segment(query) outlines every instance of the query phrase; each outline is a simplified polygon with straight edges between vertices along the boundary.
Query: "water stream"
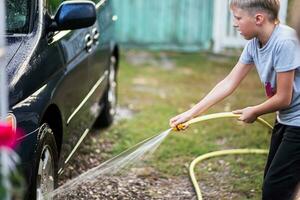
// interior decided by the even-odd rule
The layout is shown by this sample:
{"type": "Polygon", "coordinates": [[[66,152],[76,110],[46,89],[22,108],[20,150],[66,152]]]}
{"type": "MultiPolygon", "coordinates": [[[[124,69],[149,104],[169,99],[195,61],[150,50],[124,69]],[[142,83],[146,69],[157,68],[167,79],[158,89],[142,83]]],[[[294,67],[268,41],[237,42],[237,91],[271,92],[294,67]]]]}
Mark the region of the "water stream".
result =
{"type": "Polygon", "coordinates": [[[69,181],[55,190],[50,194],[49,194],[44,198],[46,199],[57,196],[57,195],[62,196],[69,191],[75,189],[82,184],[87,183],[92,183],[97,182],[97,178],[105,176],[114,175],[119,173],[132,166],[142,160],[147,156],[151,155],[159,146],[162,142],[168,135],[172,129],[168,129],[160,134],[145,140],[128,149],[116,156],[110,159],[96,167],[89,170],[77,177],[69,181]]]}

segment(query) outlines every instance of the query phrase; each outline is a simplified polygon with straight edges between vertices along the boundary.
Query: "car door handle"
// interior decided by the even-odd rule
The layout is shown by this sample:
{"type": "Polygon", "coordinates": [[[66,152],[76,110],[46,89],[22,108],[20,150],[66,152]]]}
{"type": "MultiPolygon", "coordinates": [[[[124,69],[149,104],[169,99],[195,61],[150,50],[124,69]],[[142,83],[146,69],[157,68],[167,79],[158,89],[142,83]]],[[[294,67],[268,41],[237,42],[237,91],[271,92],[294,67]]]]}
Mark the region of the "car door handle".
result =
{"type": "Polygon", "coordinates": [[[93,36],[93,40],[95,43],[98,42],[99,38],[100,35],[98,30],[96,29],[98,28],[94,28],[92,31],[93,36]]]}
{"type": "Polygon", "coordinates": [[[91,52],[92,48],[93,41],[90,34],[87,34],[85,37],[86,50],[87,52],[91,52]]]}

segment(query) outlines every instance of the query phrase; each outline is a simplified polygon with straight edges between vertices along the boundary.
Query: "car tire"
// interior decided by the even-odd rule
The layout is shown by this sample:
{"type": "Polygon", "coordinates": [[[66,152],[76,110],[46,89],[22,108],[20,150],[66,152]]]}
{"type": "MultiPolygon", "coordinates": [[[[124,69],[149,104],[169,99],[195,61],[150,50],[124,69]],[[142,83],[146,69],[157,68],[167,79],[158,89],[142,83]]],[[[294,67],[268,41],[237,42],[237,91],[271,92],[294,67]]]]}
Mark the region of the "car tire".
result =
{"type": "Polygon", "coordinates": [[[58,156],[57,147],[53,133],[52,129],[46,123],[41,126],[39,133],[39,141],[37,147],[36,153],[35,160],[33,164],[33,173],[32,180],[30,188],[30,199],[34,200],[35,199],[39,200],[44,198],[41,196],[53,191],[57,186],[58,174],[57,176],[58,162],[58,156]]]}
{"type": "Polygon", "coordinates": [[[103,106],[103,108],[100,114],[96,120],[94,124],[94,127],[98,128],[102,128],[107,127],[111,125],[114,119],[115,113],[116,115],[117,101],[117,61],[115,56],[111,56],[110,61],[109,73],[108,80],[108,85],[102,100],[101,103],[103,106]]]}

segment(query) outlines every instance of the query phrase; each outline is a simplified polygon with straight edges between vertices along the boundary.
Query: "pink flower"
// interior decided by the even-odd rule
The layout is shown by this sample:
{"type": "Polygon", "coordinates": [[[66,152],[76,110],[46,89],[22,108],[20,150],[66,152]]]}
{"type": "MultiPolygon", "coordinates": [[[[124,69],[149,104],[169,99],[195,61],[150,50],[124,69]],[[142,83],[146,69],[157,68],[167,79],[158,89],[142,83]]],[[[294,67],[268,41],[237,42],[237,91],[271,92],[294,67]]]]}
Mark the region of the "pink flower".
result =
{"type": "Polygon", "coordinates": [[[0,123],[0,148],[3,147],[11,148],[12,149],[16,147],[17,143],[17,138],[21,137],[22,133],[21,131],[17,130],[14,129],[10,124],[0,123]]]}

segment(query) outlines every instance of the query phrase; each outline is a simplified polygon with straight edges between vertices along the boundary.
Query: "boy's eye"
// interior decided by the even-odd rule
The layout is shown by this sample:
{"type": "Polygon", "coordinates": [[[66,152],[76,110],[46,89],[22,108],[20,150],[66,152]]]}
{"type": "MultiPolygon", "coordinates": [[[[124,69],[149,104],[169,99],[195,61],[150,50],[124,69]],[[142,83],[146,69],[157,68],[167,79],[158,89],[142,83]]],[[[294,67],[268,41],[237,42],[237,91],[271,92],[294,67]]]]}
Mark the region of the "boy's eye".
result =
{"type": "Polygon", "coordinates": [[[240,17],[234,16],[236,20],[240,20],[242,18],[240,17]]]}

